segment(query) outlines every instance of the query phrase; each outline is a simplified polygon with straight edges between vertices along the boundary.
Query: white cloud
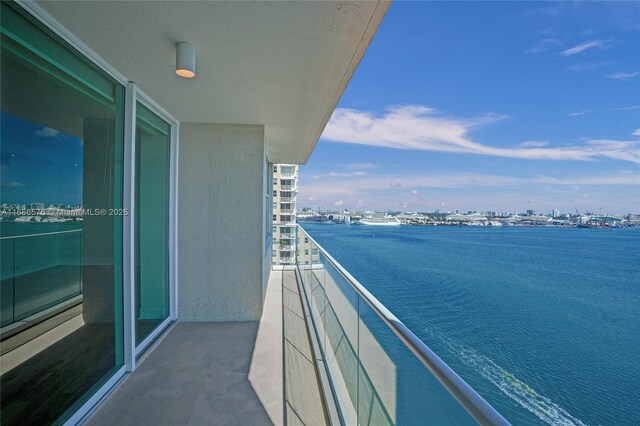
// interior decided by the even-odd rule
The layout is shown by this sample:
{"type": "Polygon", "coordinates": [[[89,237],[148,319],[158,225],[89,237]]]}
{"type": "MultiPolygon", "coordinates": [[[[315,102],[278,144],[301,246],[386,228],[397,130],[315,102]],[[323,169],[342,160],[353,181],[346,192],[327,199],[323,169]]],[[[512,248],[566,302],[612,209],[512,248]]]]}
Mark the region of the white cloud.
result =
{"type": "Polygon", "coordinates": [[[549,145],[549,142],[545,141],[526,141],[519,144],[520,147],[543,147],[549,145]]]}
{"type": "Polygon", "coordinates": [[[337,209],[347,208],[368,209],[399,209],[404,201],[409,201],[413,210],[433,209],[445,203],[456,208],[479,209],[521,209],[526,201],[537,196],[536,208],[540,208],[544,204],[549,204],[552,209],[565,204],[572,208],[579,198],[583,204],[575,204],[581,208],[593,208],[593,203],[612,206],[613,210],[637,210],[637,190],[640,186],[640,173],[635,169],[616,172],[598,173],[589,172],[577,175],[526,175],[514,176],[453,173],[418,172],[408,175],[367,176],[342,182],[337,185],[333,182],[317,182],[301,185],[301,198],[311,195],[318,197],[314,204],[337,209]],[[402,197],[405,190],[388,186],[390,180],[402,183],[404,187],[412,187],[423,192],[429,191],[430,197],[413,197],[409,199],[402,197]],[[581,198],[588,195],[589,200],[581,198]]]}
{"type": "Polygon", "coordinates": [[[611,63],[607,62],[587,62],[585,63],[575,64],[568,67],[567,68],[568,71],[588,71],[596,69],[596,68],[607,67],[611,65],[611,63]]]}
{"type": "Polygon", "coordinates": [[[566,57],[568,56],[572,56],[593,48],[606,46],[608,42],[607,40],[592,40],[562,51],[561,54],[566,57]]]}
{"type": "Polygon", "coordinates": [[[420,194],[418,190],[413,190],[411,191],[412,195],[416,196],[420,194]]]}
{"type": "Polygon", "coordinates": [[[563,44],[560,40],[553,38],[546,38],[541,40],[525,52],[528,53],[537,54],[542,53],[556,46],[560,46],[563,44]]]}
{"type": "Polygon", "coordinates": [[[407,209],[408,205],[408,202],[404,202],[402,206],[403,209],[407,209]]]}
{"type": "Polygon", "coordinates": [[[329,175],[331,177],[346,177],[363,176],[367,174],[367,172],[363,171],[354,171],[352,172],[330,172],[329,175]]]}
{"type": "Polygon", "coordinates": [[[354,164],[348,164],[344,167],[349,170],[369,170],[374,169],[378,166],[372,163],[356,163],[354,164]]]}
{"type": "Polygon", "coordinates": [[[317,198],[310,196],[312,197],[308,197],[307,200],[308,201],[315,201],[316,199],[317,198]]]}
{"type": "MultiPolygon", "coordinates": [[[[640,185],[640,172],[632,170],[606,174],[593,174],[559,177],[539,175],[521,177],[467,173],[429,174],[420,173],[400,176],[368,176],[363,178],[344,181],[339,184],[323,182],[316,182],[309,184],[301,185],[301,192],[319,197],[341,199],[334,205],[339,206],[343,205],[345,199],[357,199],[360,206],[364,205],[362,199],[375,193],[396,193],[398,187],[390,187],[389,182],[395,182],[400,186],[413,186],[414,188],[437,189],[472,188],[489,187],[517,187],[537,185],[554,186],[588,185],[601,186],[605,185],[636,186],[640,185]]],[[[411,192],[418,193],[418,189],[411,192]]]]}
{"type": "Polygon", "coordinates": [[[616,72],[612,74],[606,75],[605,76],[606,78],[620,80],[626,80],[637,76],[640,75],[640,72],[636,71],[632,72],[628,72],[620,71],[621,72],[616,72]]]}
{"type": "Polygon", "coordinates": [[[632,135],[636,136],[640,136],[640,129],[636,129],[632,134],[632,135]]]}
{"type": "Polygon", "coordinates": [[[37,136],[48,138],[53,138],[57,137],[60,133],[60,131],[47,127],[43,127],[42,129],[38,130],[35,132],[37,136]]]}
{"type": "Polygon", "coordinates": [[[538,176],[533,180],[537,183],[555,185],[587,185],[591,186],[610,185],[622,186],[631,185],[640,185],[640,175],[636,172],[621,172],[616,174],[589,176],[583,176],[564,178],[557,178],[545,176],[538,176]]]}
{"type": "Polygon", "coordinates": [[[629,111],[633,110],[638,109],[640,108],[640,105],[632,105],[632,106],[616,108],[609,109],[589,110],[584,110],[567,114],[569,116],[581,116],[592,113],[613,112],[629,111]]]}
{"type": "Polygon", "coordinates": [[[323,134],[322,138],[327,141],[389,148],[484,155],[510,158],[558,160],[591,160],[598,157],[604,157],[640,163],[640,141],[598,141],[594,144],[587,141],[581,145],[557,147],[530,147],[504,148],[480,144],[470,137],[469,133],[481,127],[507,118],[505,115],[489,114],[473,118],[457,118],[440,115],[434,109],[417,105],[409,105],[391,108],[381,115],[350,109],[336,109],[323,134]]]}

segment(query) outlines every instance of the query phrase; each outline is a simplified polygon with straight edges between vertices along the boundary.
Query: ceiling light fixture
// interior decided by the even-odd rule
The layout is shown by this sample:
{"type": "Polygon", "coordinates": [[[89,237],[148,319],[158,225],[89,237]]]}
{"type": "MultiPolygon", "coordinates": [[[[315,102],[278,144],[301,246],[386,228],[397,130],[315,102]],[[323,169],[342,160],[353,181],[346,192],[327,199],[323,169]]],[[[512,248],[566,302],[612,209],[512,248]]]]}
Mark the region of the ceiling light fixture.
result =
{"type": "Polygon", "coordinates": [[[185,42],[177,42],[176,45],[176,74],[181,77],[186,78],[191,78],[195,77],[195,50],[194,46],[189,43],[185,42]]]}

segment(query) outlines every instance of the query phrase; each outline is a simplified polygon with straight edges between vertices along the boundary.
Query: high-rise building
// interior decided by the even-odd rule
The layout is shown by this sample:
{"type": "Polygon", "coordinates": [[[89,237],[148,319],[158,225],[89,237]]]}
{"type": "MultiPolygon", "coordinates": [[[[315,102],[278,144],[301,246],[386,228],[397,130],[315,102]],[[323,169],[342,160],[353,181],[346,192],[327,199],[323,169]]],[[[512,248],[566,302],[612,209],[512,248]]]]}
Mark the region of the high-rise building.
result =
{"type": "Polygon", "coordinates": [[[298,174],[298,166],[291,164],[274,164],[272,169],[273,177],[273,234],[272,261],[273,265],[282,266],[295,264],[296,230],[296,201],[298,174]]]}
{"type": "Polygon", "coordinates": [[[560,215],[560,211],[557,209],[553,209],[552,212],[552,217],[559,217],[560,215]]]}

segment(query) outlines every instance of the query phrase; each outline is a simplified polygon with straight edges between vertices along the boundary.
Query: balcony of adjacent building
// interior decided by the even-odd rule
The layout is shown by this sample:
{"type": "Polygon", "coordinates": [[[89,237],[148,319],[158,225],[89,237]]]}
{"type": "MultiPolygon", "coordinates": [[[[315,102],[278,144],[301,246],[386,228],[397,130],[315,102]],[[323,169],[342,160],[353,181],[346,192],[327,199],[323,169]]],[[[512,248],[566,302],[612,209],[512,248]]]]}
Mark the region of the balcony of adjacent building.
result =
{"type": "MultiPolygon", "coordinates": [[[[288,180],[281,179],[279,183],[279,187],[280,191],[286,192],[288,193],[292,191],[297,191],[297,182],[296,180],[286,179],[288,180]]],[[[286,196],[289,194],[281,194],[281,196],[286,196]]]]}
{"type": "Polygon", "coordinates": [[[291,226],[295,226],[296,224],[296,218],[295,216],[291,216],[287,215],[289,216],[280,216],[277,225],[291,226]]]}
{"type": "Polygon", "coordinates": [[[294,233],[290,233],[285,231],[282,231],[276,236],[282,239],[290,240],[294,240],[296,236],[294,233]]]}
{"type": "Polygon", "coordinates": [[[297,171],[293,172],[283,172],[281,171],[278,176],[282,179],[297,179],[298,177],[298,173],[297,171]]]}

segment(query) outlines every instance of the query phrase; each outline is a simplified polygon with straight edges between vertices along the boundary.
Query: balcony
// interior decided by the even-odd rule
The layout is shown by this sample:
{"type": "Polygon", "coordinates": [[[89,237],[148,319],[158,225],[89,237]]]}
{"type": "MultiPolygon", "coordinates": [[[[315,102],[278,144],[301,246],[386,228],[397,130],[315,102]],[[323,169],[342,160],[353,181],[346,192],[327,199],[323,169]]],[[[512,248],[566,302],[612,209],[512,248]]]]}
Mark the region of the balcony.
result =
{"type": "MultiPolygon", "coordinates": [[[[81,231],[66,232],[72,224],[35,218],[8,226],[2,217],[2,343],[1,366],[2,424],[281,424],[286,423],[325,424],[330,417],[316,374],[316,355],[312,350],[296,271],[271,272],[269,218],[263,207],[281,182],[289,199],[296,193],[295,178],[273,180],[271,163],[305,164],[390,5],[384,1],[350,3],[346,8],[323,2],[277,3],[182,2],[122,2],[116,8],[106,2],[90,2],[2,1],[2,158],[14,162],[10,172],[34,178],[28,186],[17,181],[7,202],[16,210],[46,206],[40,196],[53,206],[77,206],[95,213],[83,216],[81,231]],[[156,34],[182,35],[197,46],[198,77],[190,82],[174,75],[176,39],[156,34]],[[36,137],[50,139],[36,145],[19,143],[36,137]],[[220,58],[212,69],[205,58],[220,58]]],[[[296,264],[293,250],[283,261],[296,264]]],[[[294,227],[294,213],[283,226],[294,227]]],[[[44,215],[58,214],[61,210],[55,207],[44,215]]]]}
{"type": "Polygon", "coordinates": [[[136,371],[125,379],[122,384],[85,424],[94,426],[137,425],[144,419],[144,424],[170,425],[193,424],[266,425],[301,424],[327,424],[325,410],[319,383],[316,379],[315,362],[311,352],[295,271],[271,271],[261,321],[210,323],[179,323],[163,335],[136,371]]]}
{"type": "Polygon", "coordinates": [[[296,225],[296,221],[295,223],[296,217],[294,216],[290,216],[288,217],[290,218],[286,219],[281,218],[277,225],[294,226],[296,225]]]}
{"type": "Polygon", "coordinates": [[[213,419],[222,424],[344,424],[348,425],[443,424],[473,424],[508,425],[507,421],[468,385],[304,231],[298,226],[298,257],[281,258],[281,263],[297,264],[297,270],[271,271],[261,322],[217,323],[180,323],[166,333],[137,371],[133,373],[87,423],[91,425],[136,424],[142,417],[151,424],[184,424],[204,419],[213,419]]]}
{"type": "Polygon", "coordinates": [[[289,173],[283,173],[281,172],[279,176],[283,179],[294,179],[298,177],[298,176],[297,172],[289,173]]]}
{"type": "Polygon", "coordinates": [[[281,191],[297,191],[297,186],[295,185],[281,185],[280,188],[281,191]]]}

